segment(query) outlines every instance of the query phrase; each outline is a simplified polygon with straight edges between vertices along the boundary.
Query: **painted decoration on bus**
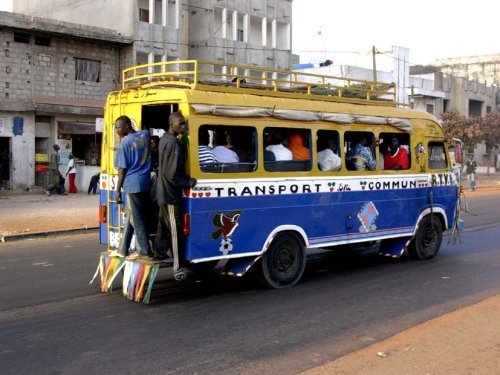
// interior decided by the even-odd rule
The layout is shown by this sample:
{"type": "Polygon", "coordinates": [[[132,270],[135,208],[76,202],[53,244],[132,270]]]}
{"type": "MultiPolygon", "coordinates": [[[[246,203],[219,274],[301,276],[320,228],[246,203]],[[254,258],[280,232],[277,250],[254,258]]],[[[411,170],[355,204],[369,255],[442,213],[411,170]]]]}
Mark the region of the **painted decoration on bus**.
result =
{"type": "Polygon", "coordinates": [[[220,245],[219,249],[222,255],[227,255],[232,251],[233,247],[232,239],[232,235],[238,226],[239,226],[238,221],[243,211],[234,211],[227,214],[227,215],[221,212],[218,212],[214,215],[213,224],[216,229],[211,235],[214,240],[219,238],[222,236],[220,245]]]}
{"type": "Polygon", "coordinates": [[[369,201],[370,202],[366,202],[358,214],[358,218],[362,224],[359,228],[359,232],[363,233],[376,231],[377,227],[375,224],[376,219],[378,218],[379,214],[373,202],[369,201]]]}

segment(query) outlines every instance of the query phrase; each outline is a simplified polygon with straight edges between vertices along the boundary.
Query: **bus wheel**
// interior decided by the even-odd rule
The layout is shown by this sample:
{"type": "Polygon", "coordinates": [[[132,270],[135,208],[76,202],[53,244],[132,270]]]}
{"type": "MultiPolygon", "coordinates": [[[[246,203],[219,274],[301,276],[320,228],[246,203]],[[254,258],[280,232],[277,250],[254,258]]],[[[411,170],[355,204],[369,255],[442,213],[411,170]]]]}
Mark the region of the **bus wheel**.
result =
{"type": "Polygon", "coordinates": [[[291,286],[298,282],[304,271],[306,262],[304,247],[301,239],[296,235],[292,233],[284,233],[277,236],[272,242],[270,247],[263,256],[261,264],[262,279],[266,285],[275,288],[282,288],[291,286]]]}
{"type": "Polygon", "coordinates": [[[422,220],[419,225],[415,236],[408,246],[408,252],[411,257],[418,260],[424,260],[433,258],[438,252],[440,248],[442,240],[442,226],[439,218],[435,216],[431,219],[431,215],[427,215],[422,220]]]}

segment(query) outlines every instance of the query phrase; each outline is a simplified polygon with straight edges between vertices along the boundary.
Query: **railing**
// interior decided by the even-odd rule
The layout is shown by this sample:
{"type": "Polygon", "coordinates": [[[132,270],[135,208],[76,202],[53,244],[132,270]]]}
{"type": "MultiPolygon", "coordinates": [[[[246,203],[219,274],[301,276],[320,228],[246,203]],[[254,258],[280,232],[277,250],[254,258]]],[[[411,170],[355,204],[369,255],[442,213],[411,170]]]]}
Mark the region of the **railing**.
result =
{"type": "Polygon", "coordinates": [[[396,105],[396,92],[394,83],[386,83],[294,71],[252,66],[239,65],[222,62],[216,62],[192,60],[171,61],[148,64],[133,67],[123,70],[123,89],[138,87],[171,86],[201,90],[235,92],[243,93],[248,92],[274,96],[308,98],[313,99],[364,102],[373,102],[370,104],[396,105]]]}

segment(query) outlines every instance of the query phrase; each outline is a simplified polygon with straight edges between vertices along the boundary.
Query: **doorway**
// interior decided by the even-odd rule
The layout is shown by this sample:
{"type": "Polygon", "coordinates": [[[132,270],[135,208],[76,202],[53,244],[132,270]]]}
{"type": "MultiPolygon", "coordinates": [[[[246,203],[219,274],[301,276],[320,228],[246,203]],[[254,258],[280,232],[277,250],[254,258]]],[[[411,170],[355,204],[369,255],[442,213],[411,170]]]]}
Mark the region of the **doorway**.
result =
{"type": "Polygon", "coordinates": [[[0,189],[6,189],[10,188],[10,173],[11,167],[10,169],[11,151],[11,137],[0,137],[0,189]]]}

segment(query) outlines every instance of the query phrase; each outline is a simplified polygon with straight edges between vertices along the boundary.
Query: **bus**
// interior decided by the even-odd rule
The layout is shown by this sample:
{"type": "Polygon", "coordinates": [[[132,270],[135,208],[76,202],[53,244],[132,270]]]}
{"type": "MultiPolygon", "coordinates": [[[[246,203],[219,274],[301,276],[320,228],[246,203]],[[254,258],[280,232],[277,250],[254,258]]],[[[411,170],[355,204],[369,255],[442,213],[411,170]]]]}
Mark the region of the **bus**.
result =
{"type": "Polygon", "coordinates": [[[124,268],[124,293],[137,300],[142,298],[146,285],[137,286],[134,277],[150,287],[158,268],[169,264],[148,264],[146,272],[135,269],[140,262],[114,259],[108,255],[118,247],[124,223],[123,207],[115,202],[117,172],[113,164],[120,139],[114,129],[114,122],[121,114],[130,117],[136,130],[149,129],[153,139],[168,130],[168,116],[180,111],[189,125],[183,140],[187,157],[187,173],[198,180],[195,187],[184,191],[184,233],[186,237],[183,261],[194,270],[214,269],[223,274],[240,277],[255,268],[265,283],[274,288],[289,287],[298,282],[304,271],[308,254],[319,249],[335,249],[340,245],[377,244],[381,255],[397,258],[405,253],[417,260],[432,259],[439,251],[444,231],[457,227],[459,220],[459,177],[451,167],[445,135],[439,122],[430,114],[397,106],[394,84],[390,84],[300,72],[215,62],[190,60],[161,62],[124,69],[121,90],[109,93],[105,108],[100,185],[100,243],[107,246],[100,263],[101,282],[109,287],[124,268]],[[234,157],[200,165],[199,146],[215,149],[222,147],[234,157]],[[392,155],[388,150],[395,141],[405,166],[388,170],[392,155]],[[360,168],[363,161],[354,152],[357,147],[372,155],[372,166],[360,168]],[[324,164],[327,153],[335,159],[334,166],[324,164]],[[295,146],[300,150],[290,158],[289,153],[295,146]]]}

